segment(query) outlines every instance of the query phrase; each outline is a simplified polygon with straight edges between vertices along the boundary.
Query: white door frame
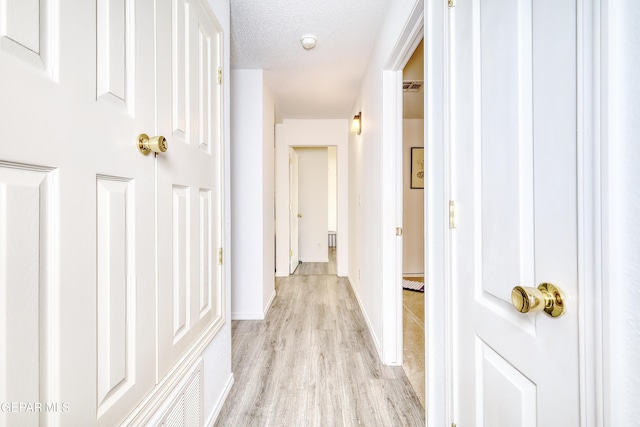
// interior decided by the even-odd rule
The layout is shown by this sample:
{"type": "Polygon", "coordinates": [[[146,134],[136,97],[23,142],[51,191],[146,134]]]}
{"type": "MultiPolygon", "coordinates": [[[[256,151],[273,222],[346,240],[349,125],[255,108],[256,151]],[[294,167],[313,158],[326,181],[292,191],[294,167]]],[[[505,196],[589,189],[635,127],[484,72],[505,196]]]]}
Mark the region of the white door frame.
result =
{"type": "Polygon", "coordinates": [[[453,382],[451,341],[453,333],[452,328],[451,261],[448,206],[450,190],[448,116],[449,112],[448,95],[449,82],[448,61],[448,7],[445,1],[426,0],[425,5],[424,64],[425,76],[425,161],[426,174],[425,181],[425,316],[426,420],[428,426],[438,426],[451,425],[453,412],[452,399],[452,386],[453,382]]]}
{"type": "Polygon", "coordinates": [[[276,201],[276,222],[277,226],[276,235],[277,246],[276,257],[276,277],[287,277],[289,273],[289,193],[289,172],[288,161],[290,148],[319,147],[337,146],[337,180],[338,184],[337,203],[337,257],[336,261],[337,275],[341,277],[346,277],[348,271],[349,237],[348,210],[348,142],[349,124],[347,120],[327,119],[311,120],[299,119],[287,119],[281,124],[276,124],[275,173],[276,201]],[[314,133],[315,128],[325,129],[326,125],[332,132],[336,132],[335,143],[331,143],[318,132],[314,133]],[[343,126],[344,132],[337,133],[336,128],[343,126]]]}
{"type": "MultiPolygon", "coordinates": [[[[402,71],[405,63],[394,63],[390,70],[383,70],[383,118],[381,181],[382,203],[381,215],[382,219],[382,259],[386,261],[382,263],[382,305],[383,317],[381,349],[383,363],[387,365],[401,366],[403,362],[402,288],[401,284],[402,268],[402,238],[397,236],[396,229],[402,226],[402,147],[403,122],[402,117],[402,71]]],[[[412,46],[407,41],[402,50],[412,46]]],[[[409,58],[413,51],[409,50],[409,58]]],[[[399,55],[396,59],[402,59],[399,55]]]]}
{"type": "MultiPolygon", "coordinates": [[[[607,426],[611,420],[608,410],[609,404],[605,388],[609,348],[603,338],[609,328],[608,317],[609,312],[606,289],[603,285],[608,273],[607,249],[605,243],[609,217],[608,206],[608,105],[609,87],[606,58],[609,51],[608,0],[577,0],[578,46],[577,70],[578,78],[578,124],[578,202],[580,383],[581,427],[607,426]]],[[[448,9],[446,2],[439,0],[426,0],[424,9],[425,21],[425,146],[427,180],[425,188],[425,280],[426,305],[425,309],[426,395],[427,426],[452,425],[451,319],[452,297],[451,293],[450,244],[448,229],[449,169],[449,113],[448,48],[449,44],[448,9]]]]}
{"type": "Polygon", "coordinates": [[[586,427],[610,425],[612,420],[610,415],[606,379],[609,348],[604,338],[607,334],[608,324],[608,295],[604,284],[607,280],[608,268],[606,239],[609,216],[608,207],[608,107],[609,92],[608,79],[609,26],[607,20],[610,7],[608,0],[577,0],[577,7],[577,56],[577,134],[578,148],[577,152],[578,190],[578,245],[580,376],[581,427],[586,427]]]}
{"type": "Polygon", "coordinates": [[[382,259],[391,261],[382,263],[383,304],[382,359],[386,365],[403,365],[402,321],[402,239],[396,235],[396,227],[403,227],[403,183],[402,179],[403,163],[403,106],[402,77],[404,68],[422,39],[424,34],[424,3],[419,0],[414,7],[403,32],[397,42],[382,72],[383,96],[382,130],[382,196],[382,259]]]}

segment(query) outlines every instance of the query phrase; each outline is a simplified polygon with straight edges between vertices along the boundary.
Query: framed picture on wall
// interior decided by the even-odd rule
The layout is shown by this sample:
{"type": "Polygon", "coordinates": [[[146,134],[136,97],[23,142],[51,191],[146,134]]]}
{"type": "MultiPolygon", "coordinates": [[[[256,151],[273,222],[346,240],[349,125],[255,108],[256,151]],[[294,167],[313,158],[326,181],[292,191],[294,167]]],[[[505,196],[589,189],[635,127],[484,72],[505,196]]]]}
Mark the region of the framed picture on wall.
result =
{"type": "Polygon", "coordinates": [[[411,164],[410,189],[424,189],[424,147],[411,147],[411,164]]]}

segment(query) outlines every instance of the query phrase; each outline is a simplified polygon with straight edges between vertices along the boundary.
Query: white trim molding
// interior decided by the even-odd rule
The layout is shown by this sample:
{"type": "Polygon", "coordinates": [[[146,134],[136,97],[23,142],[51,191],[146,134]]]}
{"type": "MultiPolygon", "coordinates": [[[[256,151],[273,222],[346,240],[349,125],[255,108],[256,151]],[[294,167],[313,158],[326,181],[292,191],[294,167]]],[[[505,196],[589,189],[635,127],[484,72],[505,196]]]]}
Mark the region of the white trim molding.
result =
{"type": "Polygon", "coordinates": [[[605,420],[604,381],[604,355],[606,351],[603,338],[606,297],[603,287],[603,235],[604,229],[603,214],[603,180],[606,176],[605,155],[603,151],[603,129],[606,130],[606,111],[602,107],[603,95],[602,90],[606,88],[606,61],[602,61],[601,43],[606,43],[606,34],[602,33],[603,24],[600,0],[578,0],[577,5],[577,55],[577,61],[578,165],[578,250],[580,350],[580,410],[582,427],[593,427],[609,425],[605,420]]]}
{"type": "Polygon", "coordinates": [[[233,373],[229,377],[229,378],[221,395],[217,401],[212,413],[211,414],[205,424],[208,427],[213,427],[218,418],[220,414],[224,404],[231,391],[235,381],[233,373]]]}
{"type": "Polygon", "coordinates": [[[382,263],[382,290],[383,294],[382,315],[383,321],[381,359],[386,366],[401,366],[403,362],[402,321],[402,238],[396,235],[397,227],[402,227],[402,143],[403,139],[402,94],[402,75],[403,69],[424,36],[424,3],[419,0],[415,4],[402,33],[392,51],[382,72],[382,128],[381,161],[380,168],[382,176],[381,183],[382,244],[382,259],[394,261],[382,263]]]}
{"type": "Polygon", "coordinates": [[[448,75],[448,7],[446,2],[438,0],[425,0],[425,30],[424,37],[425,56],[425,103],[425,152],[427,174],[425,192],[425,290],[426,298],[425,317],[426,371],[426,413],[428,426],[450,426],[453,420],[452,391],[453,372],[451,364],[451,304],[450,237],[448,227],[449,176],[448,163],[449,138],[447,128],[449,108],[447,90],[449,86],[448,75]]]}

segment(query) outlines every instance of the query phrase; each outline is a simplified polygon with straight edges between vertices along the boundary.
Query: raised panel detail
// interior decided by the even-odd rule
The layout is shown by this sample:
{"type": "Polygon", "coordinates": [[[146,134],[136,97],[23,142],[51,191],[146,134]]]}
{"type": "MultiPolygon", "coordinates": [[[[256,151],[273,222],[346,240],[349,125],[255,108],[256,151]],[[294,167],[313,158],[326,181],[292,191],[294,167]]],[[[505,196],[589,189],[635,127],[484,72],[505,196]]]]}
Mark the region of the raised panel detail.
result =
{"type": "Polygon", "coordinates": [[[135,246],[134,199],[133,182],[127,179],[101,176],[97,178],[97,360],[98,367],[97,384],[97,398],[99,415],[105,411],[124,393],[135,384],[135,373],[134,364],[136,348],[135,330],[136,322],[134,312],[136,280],[135,267],[135,246]]]}
{"type": "Polygon", "coordinates": [[[533,194],[532,33],[532,9],[531,0],[522,0],[498,3],[488,0],[477,0],[474,23],[476,36],[474,50],[476,93],[478,101],[474,104],[477,127],[476,174],[476,199],[481,220],[477,241],[481,242],[482,272],[482,291],[508,303],[510,295],[504,291],[518,284],[528,286],[534,286],[533,194]]]}
{"type": "Polygon", "coordinates": [[[133,80],[134,66],[132,52],[135,43],[134,10],[132,6],[133,0],[97,0],[97,96],[110,98],[121,103],[127,100],[130,95],[127,87],[133,80]]]}
{"type": "Polygon", "coordinates": [[[189,330],[190,286],[190,193],[189,188],[178,186],[173,186],[173,239],[172,243],[173,265],[173,332],[174,342],[176,342],[189,330]]]}
{"type": "Polygon", "coordinates": [[[481,340],[476,337],[476,367],[477,383],[482,388],[477,390],[477,404],[476,425],[490,427],[496,425],[504,426],[533,427],[537,426],[536,417],[537,400],[536,395],[536,385],[532,382],[513,366],[481,340]]]}
{"type": "Polygon", "coordinates": [[[201,317],[211,310],[212,282],[213,265],[212,230],[211,191],[200,189],[200,282],[199,281],[200,294],[199,307],[201,317]]]}
{"type": "Polygon", "coordinates": [[[183,0],[173,0],[172,42],[172,121],[173,119],[172,129],[173,135],[181,138],[177,139],[188,143],[188,133],[190,96],[189,87],[190,60],[189,56],[190,44],[189,30],[189,5],[183,0]]]}
{"type": "Polygon", "coordinates": [[[213,117],[212,114],[212,73],[213,69],[212,64],[212,43],[211,36],[200,25],[198,29],[199,51],[199,88],[198,92],[199,98],[199,146],[202,151],[210,153],[211,148],[212,122],[213,117]]]}
{"type": "Polygon", "coordinates": [[[0,5],[0,35],[9,39],[37,54],[40,53],[40,0],[4,0],[0,5]]]}
{"type": "Polygon", "coordinates": [[[2,0],[0,4],[0,49],[25,60],[30,63],[45,68],[53,77],[55,72],[51,67],[52,63],[51,59],[55,37],[52,16],[56,17],[56,12],[52,8],[55,3],[48,0],[2,0]]]}
{"type": "MultiPolygon", "coordinates": [[[[54,251],[56,236],[53,214],[55,210],[55,172],[49,169],[0,162],[0,376],[2,384],[0,388],[0,402],[54,402],[54,396],[48,394],[48,385],[55,383],[56,370],[52,365],[55,358],[59,332],[55,314],[58,291],[54,271],[54,251]]],[[[2,410],[0,414],[0,425],[39,425],[40,411],[14,413],[2,410]]]]}

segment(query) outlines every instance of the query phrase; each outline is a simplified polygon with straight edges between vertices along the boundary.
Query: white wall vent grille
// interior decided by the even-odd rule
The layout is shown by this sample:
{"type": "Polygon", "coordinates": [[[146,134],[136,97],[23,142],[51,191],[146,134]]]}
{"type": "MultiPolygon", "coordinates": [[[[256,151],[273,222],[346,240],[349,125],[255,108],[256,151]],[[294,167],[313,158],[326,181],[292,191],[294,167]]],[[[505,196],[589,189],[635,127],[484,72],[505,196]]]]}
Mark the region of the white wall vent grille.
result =
{"type": "Polygon", "coordinates": [[[202,360],[200,360],[196,367],[187,374],[184,381],[176,388],[177,392],[172,395],[167,405],[163,405],[166,409],[161,417],[159,422],[155,425],[159,427],[201,427],[203,424],[203,406],[202,402],[203,396],[202,367],[203,368],[202,360]]]}

